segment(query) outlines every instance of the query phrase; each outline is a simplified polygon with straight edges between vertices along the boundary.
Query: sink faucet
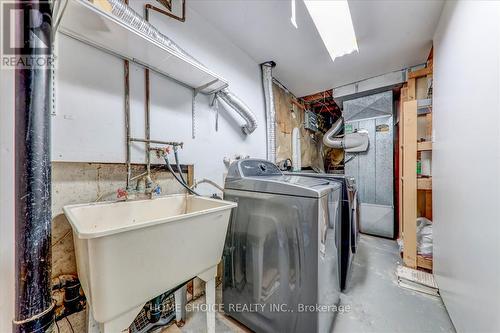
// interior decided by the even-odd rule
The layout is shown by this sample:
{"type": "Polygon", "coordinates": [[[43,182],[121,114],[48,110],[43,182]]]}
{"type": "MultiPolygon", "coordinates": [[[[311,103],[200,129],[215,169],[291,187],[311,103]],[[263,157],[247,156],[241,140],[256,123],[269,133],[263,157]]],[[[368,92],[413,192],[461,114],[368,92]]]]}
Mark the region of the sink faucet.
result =
{"type": "Polygon", "coordinates": [[[135,189],[121,189],[121,188],[117,190],[117,199],[126,201],[131,199],[131,200],[139,198],[144,196],[149,199],[152,199],[157,196],[161,195],[161,187],[153,182],[151,178],[147,176],[139,178],[135,189]]]}

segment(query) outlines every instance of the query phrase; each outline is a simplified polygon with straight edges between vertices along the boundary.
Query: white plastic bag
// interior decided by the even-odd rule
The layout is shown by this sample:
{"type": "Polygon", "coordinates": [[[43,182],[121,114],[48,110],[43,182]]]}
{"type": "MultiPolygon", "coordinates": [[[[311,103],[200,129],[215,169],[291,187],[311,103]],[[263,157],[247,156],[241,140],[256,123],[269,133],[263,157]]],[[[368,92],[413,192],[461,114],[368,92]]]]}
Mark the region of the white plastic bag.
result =
{"type": "Polygon", "coordinates": [[[432,223],[430,220],[424,217],[418,217],[417,220],[417,253],[425,257],[433,257],[432,223]]]}

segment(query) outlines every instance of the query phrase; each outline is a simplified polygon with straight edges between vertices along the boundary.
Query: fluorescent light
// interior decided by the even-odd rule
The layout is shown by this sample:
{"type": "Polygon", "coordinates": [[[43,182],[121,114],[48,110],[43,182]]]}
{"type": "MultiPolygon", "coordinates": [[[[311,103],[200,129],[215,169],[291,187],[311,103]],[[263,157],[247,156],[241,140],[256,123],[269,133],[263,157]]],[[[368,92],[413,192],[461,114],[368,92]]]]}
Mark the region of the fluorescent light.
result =
{"type": "Polygon", "coordinates": [[[298,28],[296,21],[296,0],[291,0],[291,18],[290,18],[292,25],[296,28],[298,28]]]}
{"type": "Polygon", "coordinates": [[[332,1],[318,0],[304,0],[307,9],[322,39],[324,44],[328,51],[333,62],[336,57],[340,57],[344,55],[349,54],[355,51],[358,52],[358,47],[354,30],[351,16],[347,0],[336,0],[332,1]]]}

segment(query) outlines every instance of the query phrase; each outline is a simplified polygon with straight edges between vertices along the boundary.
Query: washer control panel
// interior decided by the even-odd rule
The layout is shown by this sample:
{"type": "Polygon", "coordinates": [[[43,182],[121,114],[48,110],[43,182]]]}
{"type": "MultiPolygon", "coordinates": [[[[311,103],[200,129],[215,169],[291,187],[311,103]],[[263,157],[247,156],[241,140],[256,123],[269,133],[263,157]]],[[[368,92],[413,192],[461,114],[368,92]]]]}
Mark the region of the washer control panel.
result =
{"type": "Polygon", "coordinates": [[[282,172],[278,168],[276,165],[269,161],[264,160],[250,159],[246,159],[248,160],[243,160],[239,162],[240,171],[243,177],[269,176],[281,176],[282,172]]]}

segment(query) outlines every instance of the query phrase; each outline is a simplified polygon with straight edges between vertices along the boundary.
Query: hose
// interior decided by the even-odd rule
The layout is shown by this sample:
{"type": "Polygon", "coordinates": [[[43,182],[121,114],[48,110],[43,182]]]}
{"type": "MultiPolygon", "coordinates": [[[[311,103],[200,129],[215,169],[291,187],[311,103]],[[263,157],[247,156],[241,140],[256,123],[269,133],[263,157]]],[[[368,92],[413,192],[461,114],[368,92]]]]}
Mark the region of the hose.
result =
{"type": "Polygon", "coordinates": [[[199,184],[206,183],[211,185],[219,190],[223,192],[224,190],[224,188],[215,182],[209,179],[205,178],[202,179],[198,181],[195,181],[195,184],[190,188],[196,188],[199,184]]]}
{"type": "Polygon", "coordinates": [[[197,193],[197,192],[193,190],[184,182],[179,178],[173,170],[168,160],[168,156],[164,156],[164,159],[167,167],[170,172],[177,181],[186,189],[192,194],[199,196],[201,195],[197,193]]]}
{"type": "Polygon", "coordinates": [[[343,149],[344,138],[335,137],[341,130],[343,126],[343,119],[341,118],[340,117],[324,135],[323,138],[323,144],[328,147],[333,148],[339,149],[343,149]]]}
{"type": "Polygon", "coordinates": [[[187,183],[183,176],[178,157],[178,153],[176,148],[174,148],[174,155],[177,168],[177,169],[179,173],[180,178],[186,185],[187,183]]]}

